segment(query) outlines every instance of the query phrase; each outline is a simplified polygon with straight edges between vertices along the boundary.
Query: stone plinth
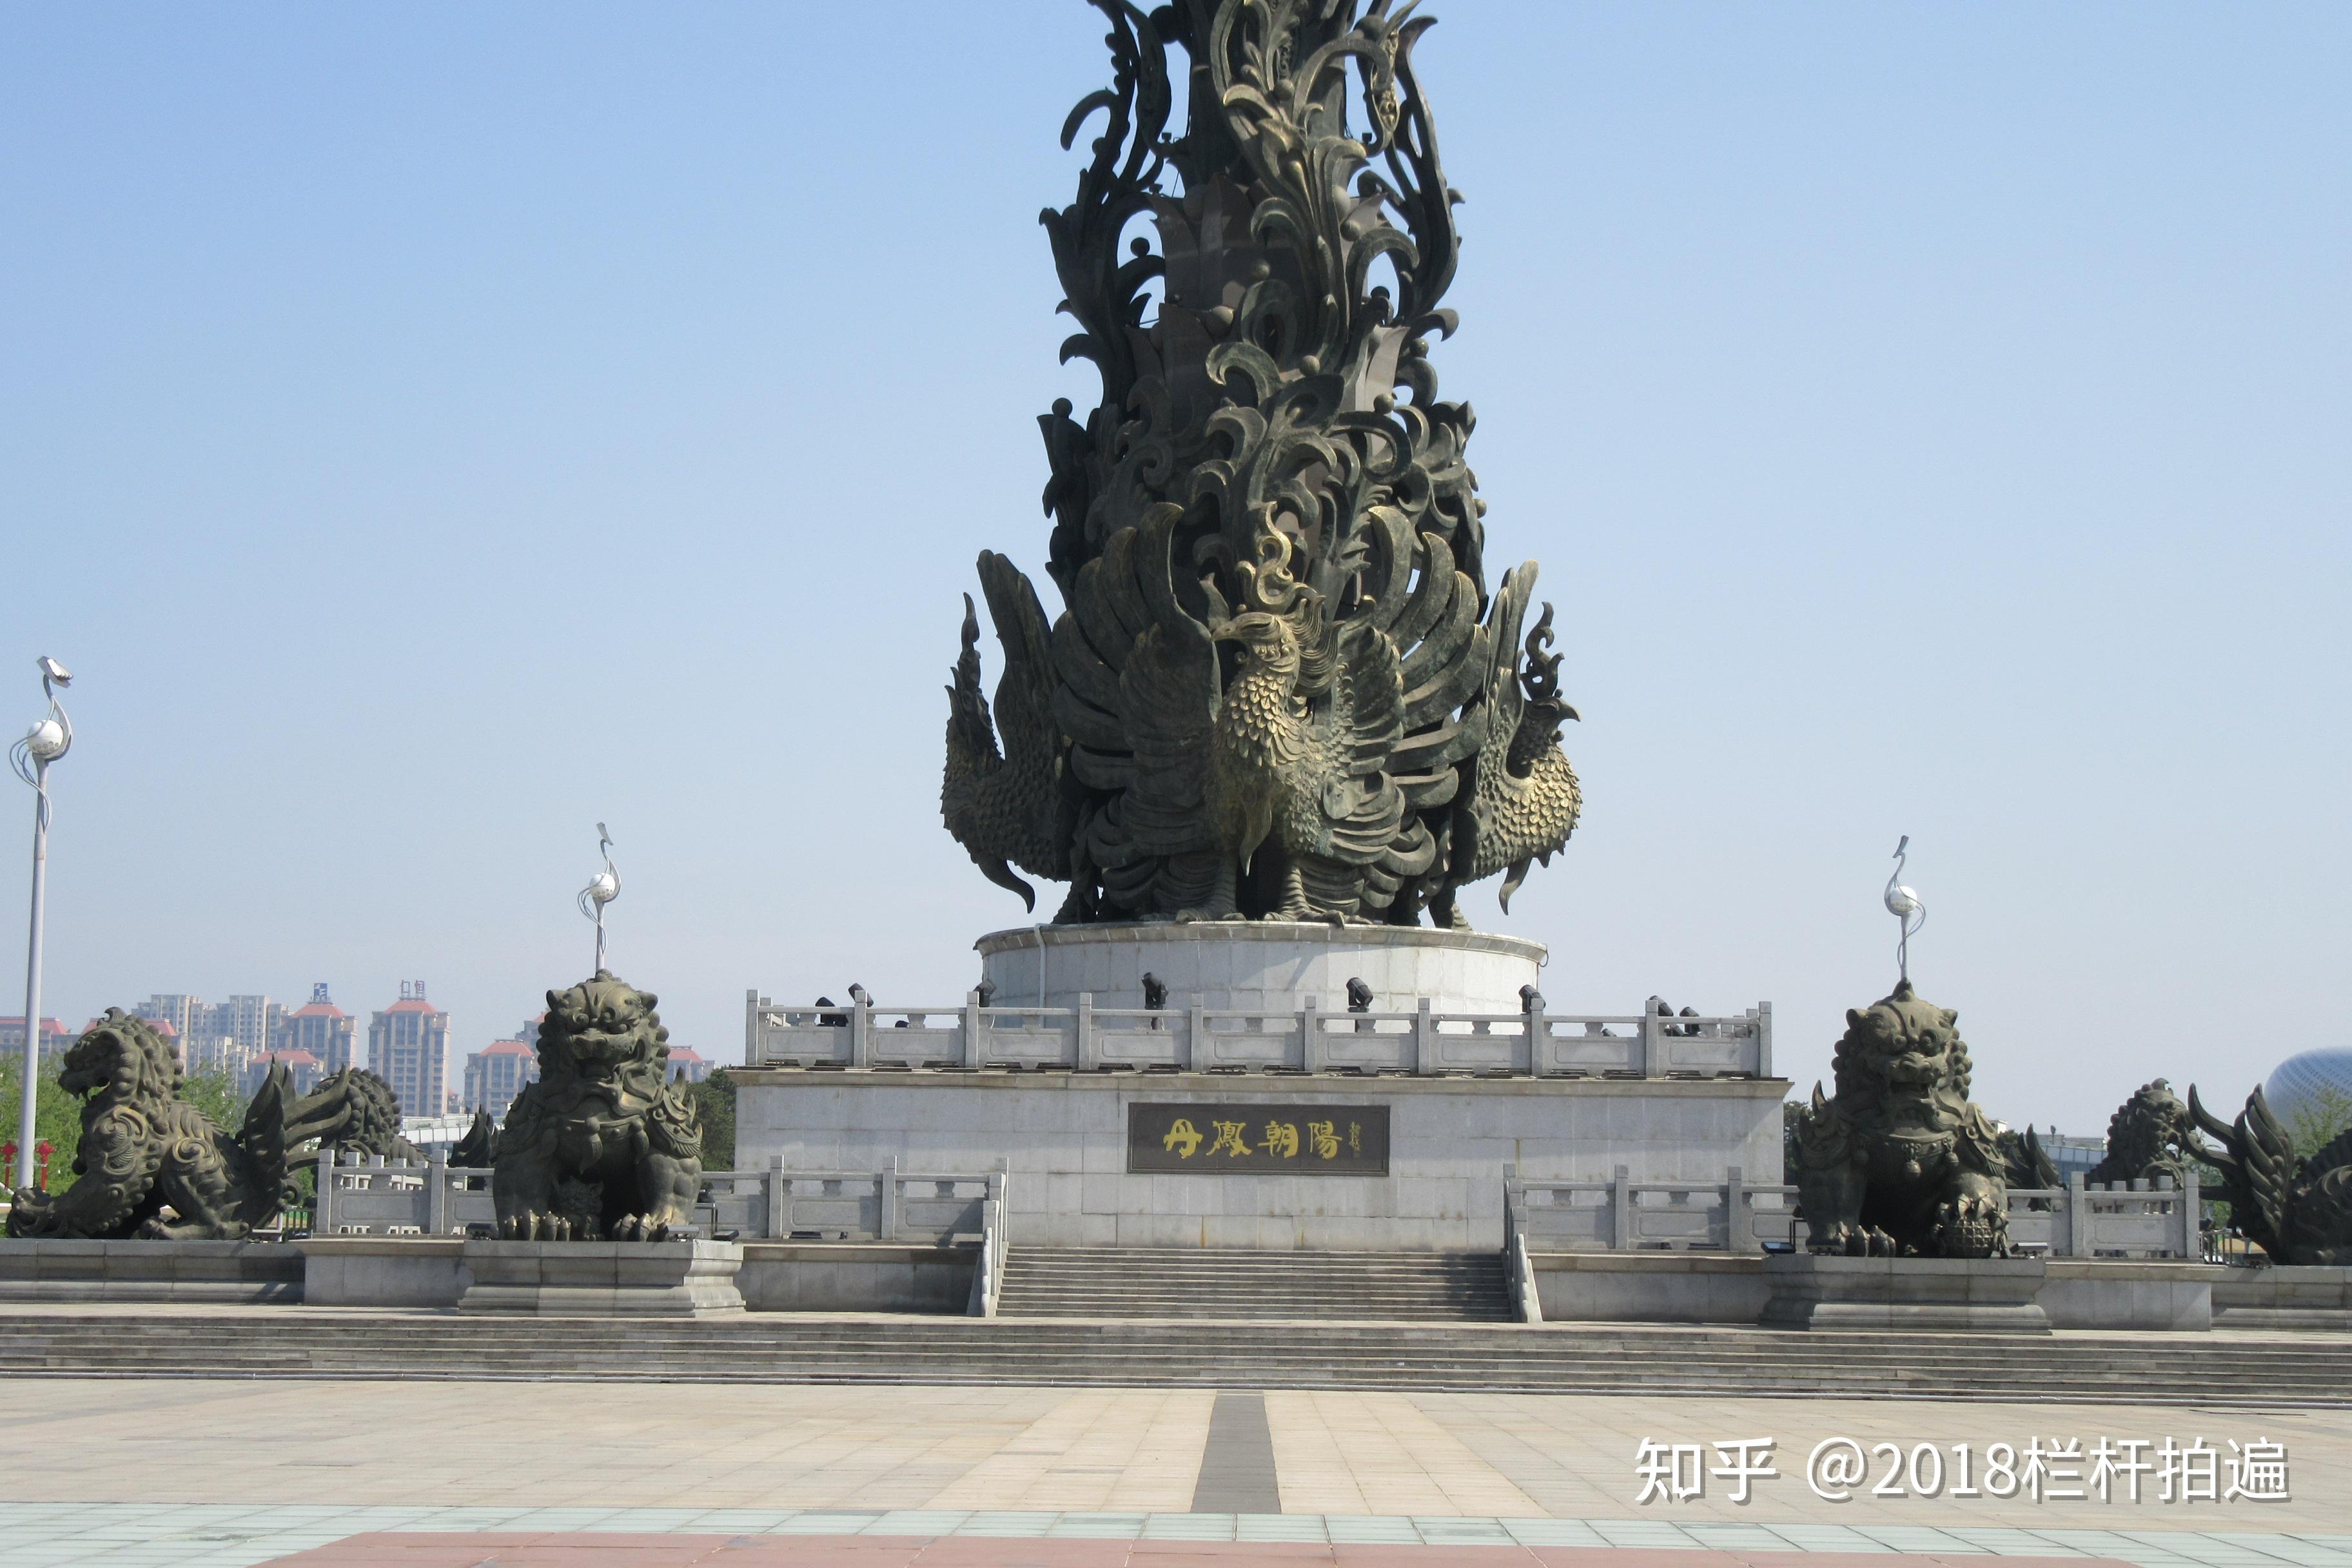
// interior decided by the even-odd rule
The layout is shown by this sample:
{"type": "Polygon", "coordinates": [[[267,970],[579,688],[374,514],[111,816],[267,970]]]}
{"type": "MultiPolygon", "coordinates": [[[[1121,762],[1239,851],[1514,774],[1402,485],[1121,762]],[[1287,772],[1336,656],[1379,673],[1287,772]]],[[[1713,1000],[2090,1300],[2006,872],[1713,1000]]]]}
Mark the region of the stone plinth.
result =
{"type": "Polygon", "coordinates": [[[746,1306],[735,1282],[743,1261],[743,1248],[738,1244],[694,1240],[656,1243],[469,1241],[463,1244],[462,1263],[470,1279],[457,1304],[461,1312],[555,1316],[702,1318],[741,1315],[746,1306]]]}
{"type": "MultiPolygon", "coordinates": [[[[1393,1250],[1494,1249],[1502,1244],[1502,1166],[1514,1163],[1527,1180],[1601,1177],[1622,1163],[1635,1181],[1720,1180],[1727,1167],[1777,1173],[1786,1080],[1422,1077],[1315,1073],[818,1070],[738,1069],[737,1163],[743,1168],[813,1172],[942,1171],[1003,1169],[1013,1247],[1128,1246],[1393,1250]],[[1136,1110],[1231,1107],[1249,1144],[1262,1148],[1269,1111],[1307,1107],[1344,1132],[1352,1115],[1386,1122],[1386,1168],[1318,1174],[1303,1143],[1292,1174],[1281,1169],[1210,1171],[1136,1158],[1131,1138],[1136,1110]]],[[[1206,1110],[1192,1115],[1204,1140],[1215,1134],[1206,1110]]],[[[1291,1116],[1304,1139],[1309,1116],[1291,1116]]]]}
{"type": "Polygon", "coordinates": [[[1801,1255],[1769,1255],[1764,1262],[1770,1292],[1760,1320],[1765,1327],[1835,1330],[1961,1331],[2048,1333],[2052,1324],[2037,1300],[2048,1276],[2042,1259],[2005,1258],[1974,1260],[1856,1258],[1801,1255]]]}
{"type": "Polygon", "coordinates": [[[303,1298],[304,1259],[296,1247],[268,1241],[97,1240],[30,1238],[0,1240],[0,1301],[91,1301],[248,1303],[300,1301],[303,1298]]]}
{"type": "Polygon", "coordinates": [[[2352,1331],[2352,1268],[2290,1266],[2219,1269],[2212,1291],[2215,1327],[2232,1330],[2352,1331]]]}
{"type": "Polygon", "coordinates": [[[975,942],[997,1006],[1075,1007],[1083,993],[1100,1009],[1143,1008],[1142,975],[1150,972],[1167,987],[1169,1006],[1185,1008],[1196,994],[1210,1010],[1265,1008],[1289,1014],[1311,996],[1325,1012],[1345,1012],[1349,980],[1360,977],[1374,992],[1373,1011],[1410,1012],[1426,996],[1436,1012],[1515,1014],[1521,1010],[1520,986],[1540,984],[1545,945],[1523,938],[1424,928],[1252,921],[1192,924],[1043,925],[992,932],[975,942]]]}

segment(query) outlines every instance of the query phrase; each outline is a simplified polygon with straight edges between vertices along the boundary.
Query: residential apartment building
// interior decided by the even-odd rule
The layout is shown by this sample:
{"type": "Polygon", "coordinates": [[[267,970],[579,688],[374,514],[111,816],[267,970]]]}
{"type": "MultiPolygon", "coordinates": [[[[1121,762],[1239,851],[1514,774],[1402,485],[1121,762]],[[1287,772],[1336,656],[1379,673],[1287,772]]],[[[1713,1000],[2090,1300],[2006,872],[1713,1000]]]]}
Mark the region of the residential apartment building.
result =
{"type": "Polygon", "coordinates": [[[257,1059],[273,1047],[282,1019],[282,1008],[267,995],[237,995],[210,1005],[197,996],[176,994],[158,994],[139,1009],[140,1015],[159,1022],[169,1022],[181,1030],[180,1049],[184,1068],[192,1073],[222,1073],[242,1081],[257,1059]]]}
{"type": "Polygon", "coordinates": [[[202,1024],[205,1005],[201,997],[186,994],[156,994],[131,1010],[135,1016],[153,1023],[169,1025],[174,1037],[184,1043],[194,1037],[202,1024]]]}
{"type": "Polygon", "coordinates": [[[426,998],[424,981],[403,981],[400,998],[389,1007],[372,1014],[368,1044],[368,1067],[388,1082],[405,1116],[416,1117],[439,1116],[454,1109],[447,1083],[449,1014],[436,1009],[426,998]]]}
{"type": "Polygon", "coordinates": [[[234,995],[206,1010],[205,1034],[231,1041],[239,1053],[249,1058],[273,1048],[284,1009],[266,995],[234,995]]]}
{"type": "Polygon", "coordinates": [[[248,1099],[257,1092],[273,1065],[284,1065],[288,1069],[290,1091],[296,1094],[306,1094],[317,1088],[326,1070],[320,1058],[309,1051],[298,1048],[257,1052],[239,1075],[238,1089],[248,1099]]]}
{"type": "Polygon", "coordinates": [[[464,1075],[463,1109],[488,1111],[495,1120],[503,1121],[514,1099],[527,1084],[539,1079],[539,1064],[535,1048],[521,1040],[501,1040],[467,1057],[464,1075]]]}
{"type": "Polygon", "coordinates": [[[667,1052],[667,1075],[670,1082],[698,1083],[708,1079],[716,1066],[690,1048],[673,1047],[667,1052]]]}
{"type": "Polygon", "coordinates": [[[285,1015],[275,1043],[279,1050],[307,1052],[319,1060],[322,1076],[356,1066],[355,1021],[332,1003],[326,982],[315,983],[308,1004],[285,1015]]]}
{"type": "MultiPolygon", "coordinates": [[[[60,1055],[72,1045],[75,1037],[58,1018],[45,1016],[41,1021],[39,1055],[45,1062],[60,1055]]],[[[26,1037],[24,1016],[0,1017],[0,1051],[15,1060],[21,1060],[26,1037]]]]}

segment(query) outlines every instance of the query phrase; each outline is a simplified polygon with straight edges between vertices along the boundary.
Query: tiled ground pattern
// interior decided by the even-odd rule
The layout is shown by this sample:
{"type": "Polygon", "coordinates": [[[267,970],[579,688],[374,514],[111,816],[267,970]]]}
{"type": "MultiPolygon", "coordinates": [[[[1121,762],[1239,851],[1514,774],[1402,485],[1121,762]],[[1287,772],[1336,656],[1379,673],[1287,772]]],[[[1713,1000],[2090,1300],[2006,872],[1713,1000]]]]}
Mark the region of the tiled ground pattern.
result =
{"type": "Polygon", "coordinates": [[[15,1378],[0,1386],[1,1568],[97,1563],[241,1568],[309,1551],[305,1563],[458,1565],[838,1563],[861,1567],[1181,1563],[1449,1561],[1634,1568],[1656,1553],[1680,1568],[1804,1560],[1808,1563],[2056,1559],[2168,1568],[2352,1568],[2352,1414],[1789,1400],[1760,1401],[1271,1392],[1264,1397],[1284,1513],[1192,1513],[1217,1395],[1208,1391],[15,1378]],[[1827,1503],[1790,1473],[1814,1441],[1834,1433],[1870,1443],[2024,1443],[2033,1436],[2276,1438],[2294,1456],[2292,1501],[2171,1506],[1881,1498],[1827,1503]],[[1636,1507],[1635,1444],[1772,1436],[1782,1476],[1736,1506],[1717,1488],[1679,1505],[1636,1507]]]}

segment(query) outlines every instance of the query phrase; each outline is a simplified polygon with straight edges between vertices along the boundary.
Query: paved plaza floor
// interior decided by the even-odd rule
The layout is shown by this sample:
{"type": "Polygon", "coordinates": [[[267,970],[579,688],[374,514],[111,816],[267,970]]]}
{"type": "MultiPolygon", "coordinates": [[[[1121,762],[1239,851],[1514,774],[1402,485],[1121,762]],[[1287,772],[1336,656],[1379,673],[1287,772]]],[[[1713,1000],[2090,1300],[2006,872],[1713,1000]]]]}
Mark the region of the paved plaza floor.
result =
{"type": "Polygon", "coordinates": [[[982,1564],[1539,1562],[1557,1568],[2010,1560],[2352,1568],[2352,1411],[1479,1394],[540,1382],[461,1383],[18,1377],[0,1381],[0,1568],[57,1564],[400,1563],[407,1568],[803,1563],[977,1568],[982,1564]],[[2274,1500],[2160,1496],[2161,1472],[2200,1494],[2211,1454],[2217,1492],[2255,1479],[2240,1467],[2251,1445],[2283,1447],[2287,1496],[2274,1500]],[[1806,1478],[1815,1450],[1858,1455],[1859,1483],[1806,1478]],[[2095,1493],[2100,1443],[2151,1468],[2110,1469],[2109,1498],[2095,1493]]]}

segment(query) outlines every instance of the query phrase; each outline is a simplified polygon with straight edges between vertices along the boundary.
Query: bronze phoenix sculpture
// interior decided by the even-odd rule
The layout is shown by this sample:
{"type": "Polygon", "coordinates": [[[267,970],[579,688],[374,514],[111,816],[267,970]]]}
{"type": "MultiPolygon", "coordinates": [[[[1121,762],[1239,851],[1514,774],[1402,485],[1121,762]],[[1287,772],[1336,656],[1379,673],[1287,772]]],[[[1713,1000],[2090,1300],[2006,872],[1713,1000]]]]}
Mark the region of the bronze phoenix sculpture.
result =
{"type": "Polygon", "coordinates": [[[992,708],[982,690],[978,619],[969,598],[950,700],[942,816],[984,875],[1035,905],[1028,875],[1070,884],[1059,921],[1248,918],[1464,925],[1459,889],[1502,874],[1504,900],[1569,840],[1582,803],[1559,733],[1576,710],[1560,699],[1549,605],[1522,645],[1537,567],[1517,567],[1491,597],[1484,581],[1484,505],[1463,454],[1475,421],[1467,404],[1441,400],[1428,346],[1456,325],[1442,304],[1457,260],[1453,205],[1412,53],[1432,19],[1386,0],[1183,0],[1147,12],[1126,0],[1089,0],[1108,22],[1114,81],[1072,110],[1063,145],[1101,116],[1075,202],[1042,215],[1076,331],[1062,353],[1095,364],[1103,397],[1082,425],[1065,400],[1041,421],[1052,474],[1043,500],[1053,522],[1047,569],[1066,607],[1050,624],[1031,582],[1003,555],[982,552],[978,572],[1004,658],[992,708]],[[1184,131],[1169,132],[1179,81],[1188,97],[1184,131]]]}

